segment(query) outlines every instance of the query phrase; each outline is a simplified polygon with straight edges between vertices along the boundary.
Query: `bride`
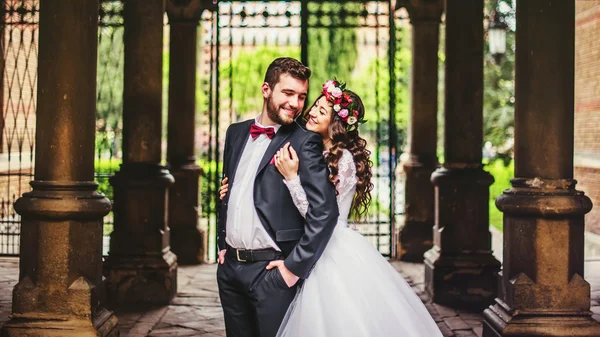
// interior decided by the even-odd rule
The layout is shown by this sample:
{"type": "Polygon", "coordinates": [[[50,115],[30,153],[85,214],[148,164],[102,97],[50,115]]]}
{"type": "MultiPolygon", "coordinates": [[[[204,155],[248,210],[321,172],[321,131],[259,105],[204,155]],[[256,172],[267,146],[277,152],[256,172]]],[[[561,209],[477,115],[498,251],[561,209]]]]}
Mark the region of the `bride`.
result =
{"type": "MultiPolygon", "coordinates": [[[[402,277],[367,240],[348,226],[348,216],[352,214],[358,218],[365,215],[371,200],[370,192],[372,188],[370,151],[366,150],[366,141],[359,136],[358,126],[364,122],[364,106],[359,96],[347,89],[344,84],[332,79],[325,83],[321,94],[307,113],[307,129],[322,135],[325,159],[330,169],[329,179],[335,184],[340,215],[334,232],[326,248],[309,276],[301,287],[289,308],[276,337],[384,337],[389,336],[418,337],[442,337],[441,332],[421,301],[402,277]]],[[[305,215],[308,207],[306,196],[297,172],[300,164],[295,150],[287,143],[274,157],[274,163],[281,174],[296,206],[301,214],[305,215]]],[[[266,269],[274,268],[284,261],[272,261],[266,269]]],[[[220,191],[221,197],[227,192],[228,186],[225,181],[220,191]]]]}

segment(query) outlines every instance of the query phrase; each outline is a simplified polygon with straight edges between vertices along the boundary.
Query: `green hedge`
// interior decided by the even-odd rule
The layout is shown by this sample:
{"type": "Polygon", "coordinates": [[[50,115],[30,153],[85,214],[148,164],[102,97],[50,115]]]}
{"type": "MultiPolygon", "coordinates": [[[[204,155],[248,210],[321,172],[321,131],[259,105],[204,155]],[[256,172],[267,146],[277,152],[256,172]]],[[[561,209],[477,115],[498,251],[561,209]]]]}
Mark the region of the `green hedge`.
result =
{"type": "Polygon", "coordinates": [[[113,200],[113,191],[112,187],[109,182],[109,177],[117,171],[118,171],[122,160],[112,159],[111,160],[105,159],[95,160],[95,171],[96,175],[95,180],[99,185],[97,191],[104,194],[109,200],[113,200]]]}
{"type": "Polygon", "coordinates": [[[511,188],[510,179],[514,178],[514,161],[511,161],[507,166],[502,159],[497,159],[485,165],[485,170],[489,172],[494,177],[495,181],[490,187],[490,198],[489,202],[490,224],[502,232],[503,224],[503,214],[497,208],[495,204],[496,199],[503,191],[511,188]]]}

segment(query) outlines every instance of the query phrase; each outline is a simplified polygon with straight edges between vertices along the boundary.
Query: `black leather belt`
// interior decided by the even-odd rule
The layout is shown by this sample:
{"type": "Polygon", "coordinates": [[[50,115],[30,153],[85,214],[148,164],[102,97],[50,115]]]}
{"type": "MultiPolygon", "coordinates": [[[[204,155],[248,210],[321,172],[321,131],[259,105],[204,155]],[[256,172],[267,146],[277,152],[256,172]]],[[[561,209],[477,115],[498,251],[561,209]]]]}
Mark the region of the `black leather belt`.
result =
{"type": "Polygon", "coordinates": [[[267,249],[254,250],[238,249],[232,247],[228,245],[226,251],[226,255],[240,262],[269,261],[279,259],[283,257],[282,253],[271,248],[267,249]]]}

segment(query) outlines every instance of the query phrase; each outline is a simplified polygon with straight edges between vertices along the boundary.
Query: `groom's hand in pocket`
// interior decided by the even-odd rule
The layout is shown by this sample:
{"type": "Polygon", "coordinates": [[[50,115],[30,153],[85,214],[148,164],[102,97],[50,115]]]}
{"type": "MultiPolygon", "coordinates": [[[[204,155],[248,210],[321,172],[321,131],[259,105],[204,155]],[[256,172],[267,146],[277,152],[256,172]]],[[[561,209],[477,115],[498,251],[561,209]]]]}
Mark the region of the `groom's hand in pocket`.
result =
{"type": "Polygon", "coordinates": [[[224,249],[220,251],[219,250],[218,256],[218,260],[219,264],[224,264],[225,260],[225,258],[226,250],[224,249]]]}
{"type": "Polygon", "coordinates": [[[299,277],[292,273],[285,265],[283,260],[274,260],[269,263],[265,269],[270,270],[276,267],[280,270],[279,271],[287,285],[287,286],[291,288],[293,286],[298,282],[299,278],[299,277]]]}

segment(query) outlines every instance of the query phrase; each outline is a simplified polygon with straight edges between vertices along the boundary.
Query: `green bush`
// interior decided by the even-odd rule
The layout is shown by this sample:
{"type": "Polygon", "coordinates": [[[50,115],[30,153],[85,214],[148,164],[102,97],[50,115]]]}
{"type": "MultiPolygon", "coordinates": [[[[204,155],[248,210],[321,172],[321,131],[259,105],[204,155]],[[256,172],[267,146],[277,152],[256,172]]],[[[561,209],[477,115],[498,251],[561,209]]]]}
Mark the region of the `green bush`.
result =
{"type": "Polygon", "coordinates": [[[110,159],[97,159],[95,162],[95,180],[99,185],[97,191],[104,194],[109,200],[113,201],[113,189],[109,182],[109,178],[118,170],[122,160],[110,159]]]}
{"type": "Polygon", "coordinates": [[[494,177],[495,181],[490,187],[489,214],[490,220],[490,224],[502,232],[503,226],[503,213],[495,206],[495,201],[503,192],[503,191],[511,188],[510,178],[511,180],[514,176],[514,161],[510,161],[509,165],[505,165],[503,159],[496,159],[486,165],[484,169],[490,173],[494,177]]]}

